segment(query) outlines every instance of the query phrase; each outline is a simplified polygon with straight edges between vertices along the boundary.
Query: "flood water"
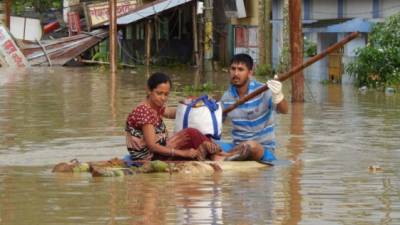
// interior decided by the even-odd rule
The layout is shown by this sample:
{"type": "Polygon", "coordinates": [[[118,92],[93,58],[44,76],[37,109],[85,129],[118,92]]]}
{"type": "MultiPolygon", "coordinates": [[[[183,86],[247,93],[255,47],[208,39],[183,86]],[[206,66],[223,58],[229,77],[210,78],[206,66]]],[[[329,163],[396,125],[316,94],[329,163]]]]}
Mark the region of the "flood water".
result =
{"type": "MultiPolygon", "coordinates": [[[[310,82],[306,85],[306,104],[290,104],[290,114],[278,116],[277,136],[278,144],[277,157],[294,161],[292,165],[197,176],[187,175],[147,174],[109,178],[93,178],[87,174],[55,174],[50,171],[54,164],[76,158],[82,161],[105,160],[126,154],[123,132],[125,118],[132,108],[145,97],[144,89],[147,71],[123,70],[113,77],[108,71],[97,68],[32,68],[28,71],[0,70],[0,224],[14,225],[31,224],[256,224],[400,224],[400,93],[390,96],[370,90],[363,94],[350,85],[323,84],[310,82]],[[380,171],[368,170],[372,165],[380,166],[380,171]]],[[[189,69],[171,69],[159,68],[152,71],[160,70],[172,74],[174,85],[169,104],[174,105],[184,95],[183,88],[199,81],[195,72],[189,69]]],[[[221,72],[207,78],[222,88],[227,86],[226,74],[221,72]]],[[[285,95],[289,96],[290,82],[284,82],[285,95]]],[[[229,126],[224,126],[224,137],[229,138],[229,126]]],[[[174,122],[167,120],[167,125],[172,132],[174,122]]]]}

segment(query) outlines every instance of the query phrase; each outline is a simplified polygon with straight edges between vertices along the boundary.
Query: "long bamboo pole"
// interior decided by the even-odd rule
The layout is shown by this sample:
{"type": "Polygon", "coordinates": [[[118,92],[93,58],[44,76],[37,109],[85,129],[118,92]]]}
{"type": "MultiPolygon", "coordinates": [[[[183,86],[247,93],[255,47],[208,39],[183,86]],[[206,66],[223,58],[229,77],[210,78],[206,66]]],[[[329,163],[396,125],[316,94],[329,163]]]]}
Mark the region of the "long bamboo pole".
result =
{"type": "MultiPolygon", "coordinates": [[[[359,35],[359,32],[354,32],[342,39],[341,41],[334,44],[329,47],[324,51],[316,55],[305,62],[303,64],[296,66],[289,71],[279,76],[278,80],[282,82],[286,80],[300,71],[318,61],[334,51],[339,48],[346,44],[355,38],[359,35]]],[[[223,112],[225,115],[240,105],[253,98],[265,91],[269,89],[267,85],[265,85],[253,92],[241,98],[236,102],[224,110],[223,112]]]]}
{"type": "Polygon", "coordinates": [[[195,1],[193,2],[192,11],[192,17],[193,35],[193,47],[194,59],[196,67],[199,67],[200,62],[199,54],[198,37],[197,20],[197,1],[195,1]]]}
{"type": "Polygon", "coordinates": [[[203,58],[204,63],[203,64],[205,73],[206,72],[211,72],[213,69],[212,60],[214,55],[213,48],[213,17],[213,0],[205,0],[204,3],[204,37],[203,35],[204,41],[204,49],[203,53],[204,59],[203,58]]]}
{"type": "Polygon", "coordinates": [[[117,0],[110,0],[109,3],[109,13],[110,23],[109,27],[110,55],[110,69],[113,74],[117,71],[117,16],[116,12],[117,0]]]}
{"type": "Polygon", "coordinates": [[[145,42],[146,58],[146,67],[148,67],[150,66],[151,54],[151,41],[152,33],[151,20],[147,20],[149,21],[146,21],[146,28],[145,26],[146,32],[145,42]]]}

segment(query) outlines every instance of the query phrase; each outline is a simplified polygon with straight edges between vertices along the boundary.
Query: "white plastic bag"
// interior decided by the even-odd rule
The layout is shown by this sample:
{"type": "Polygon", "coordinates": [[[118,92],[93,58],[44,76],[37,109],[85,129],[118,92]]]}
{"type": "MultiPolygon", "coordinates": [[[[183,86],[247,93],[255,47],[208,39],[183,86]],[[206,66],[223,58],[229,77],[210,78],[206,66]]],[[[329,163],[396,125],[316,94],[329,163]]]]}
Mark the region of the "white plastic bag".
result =
{"type": "Polygon", "coordinates": [[[218,140],[221,136],[222,126],[222,107],[221,103],[209,98],[205,95],[198,98],[194,100],[189,104],[179,103],[177,107],[175,122],[175,133],[185,128],[194,128],[198,129],[201,133],[205,135],[209,135],[213,138],[218,140]]]}

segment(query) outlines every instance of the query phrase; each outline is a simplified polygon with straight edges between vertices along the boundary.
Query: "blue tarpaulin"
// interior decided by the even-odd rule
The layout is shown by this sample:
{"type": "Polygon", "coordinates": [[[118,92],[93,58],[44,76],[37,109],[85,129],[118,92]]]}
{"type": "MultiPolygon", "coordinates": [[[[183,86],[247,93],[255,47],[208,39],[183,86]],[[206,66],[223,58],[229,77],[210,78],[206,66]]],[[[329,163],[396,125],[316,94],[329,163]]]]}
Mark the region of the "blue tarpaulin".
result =
{"type": "Polygon", "coordinates": [[[371,22],[365,19],[360,18],[356,18],[351,20],[338,24],[327,26],[323,32],[334,33],[338,33],[355,32],[355,31],[367,33],[371,31],[372,27],[371,22]]]}
{"type": "Polygon", "coordinates": [[[367,19],[359,18],[352,19],[348,19],[344,18],[345,19],[334,19],[322,20],[318,20],[314,22],[304,23],[304,27],[303,32],[306,33],[315,33],[313,32],[322,33],[348,33],[357,31],[364,33],[368,33],[371,31],[373,23],[367,19]]]}

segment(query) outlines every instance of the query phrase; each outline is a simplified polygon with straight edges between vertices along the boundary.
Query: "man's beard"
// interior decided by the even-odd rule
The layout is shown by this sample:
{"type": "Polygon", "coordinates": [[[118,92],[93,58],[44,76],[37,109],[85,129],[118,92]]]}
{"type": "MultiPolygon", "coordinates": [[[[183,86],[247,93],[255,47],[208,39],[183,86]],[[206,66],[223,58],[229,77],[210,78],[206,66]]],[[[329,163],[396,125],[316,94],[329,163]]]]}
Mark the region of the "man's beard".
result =
{"type": "Polygon", "coordinates": [[[238,78],[235,79],[234,77],[231,81],[231,83],[235,86],[239,88],[244,86],[246,85],[248,80],[241,80],[238,78]],[[236,82],[237,81],[239,82],[236,82]]]}

